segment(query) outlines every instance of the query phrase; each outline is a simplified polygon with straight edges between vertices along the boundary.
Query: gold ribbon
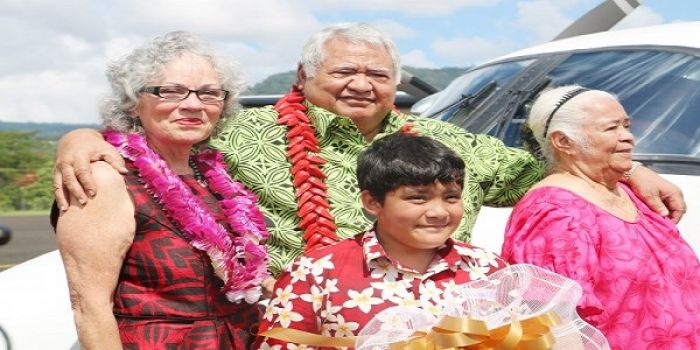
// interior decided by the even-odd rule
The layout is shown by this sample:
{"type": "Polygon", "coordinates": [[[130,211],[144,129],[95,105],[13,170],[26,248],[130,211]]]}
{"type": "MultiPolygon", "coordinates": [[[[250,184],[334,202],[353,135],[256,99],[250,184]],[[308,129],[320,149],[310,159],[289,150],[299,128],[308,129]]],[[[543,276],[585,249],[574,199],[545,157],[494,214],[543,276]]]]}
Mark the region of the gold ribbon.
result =
{"type": "Polygon", "coordinates": [[[334,337],[324,336],[294,329],[282,328],[272,328],[258,335],[288,342],[312,346],[329,347],[355,347],[356,337],[334,337]]]}
{"type": "Polygon", "coordinates": [[[511,315],[511,324],[502,326],[492,330],[487,330],[484,322],[467,318],[447,316],[443,317],[439,323],[427,332],[416,332],[410,339],[390,344],[390,350],[440,350],[444,349],[477,350],[544,350],[551,349],[555,341],[554,337],[551,333],[551,327],[561,322],[558,317],[553,311],[545,314],[519,321],[516,315],[511,315]]]}
{"type": "MultiPolygon", "coordinates": [[[[555,341],[554,337],[551,333],[551,327],[561,322],[558,317],[553,311],[545,314],[519,321],[516,315],[511,315],[511,323],[491,330],[487,329],[485,322],[464,317],[444,316],[429,332],[417,331],[409,339],[389,344],[389,349],[394,350],[544,350],[551,349],[555,341]]],[[[259,335],[289,342],[314,346],[337,347],[354,347],[357,337],[328,337],[293,329],[279,328],[273,328],[259,335]]]]}

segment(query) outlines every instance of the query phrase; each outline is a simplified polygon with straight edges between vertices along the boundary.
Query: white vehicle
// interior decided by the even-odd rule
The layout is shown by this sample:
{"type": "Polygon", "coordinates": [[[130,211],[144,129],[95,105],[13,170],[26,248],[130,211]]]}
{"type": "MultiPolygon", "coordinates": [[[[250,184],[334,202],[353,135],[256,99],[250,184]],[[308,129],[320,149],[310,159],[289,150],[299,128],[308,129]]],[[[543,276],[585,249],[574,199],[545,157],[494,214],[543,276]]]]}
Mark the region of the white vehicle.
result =
{"type": "MultiPolygon", "coordinates": [[[[533,98],[547,86],[558,86],[576,83],[589,88],[605,90],[616,94],[632,120],[632,130],[637,142],[633,157],[658,172],[682,188],[689,210],[679,225],[680,231],[696,252],[700,254],[700,234],[694,229],[700,226],[700,21],[673,24],[590,34],[552,42],[519,51],[474,67],[451,83],[447,88],[416,103],[412,109],[413,113],[429,116],[453,123],[475,133],[486,133],[502,139],[508,146],[520,146],[520,129],[533,98]]],[[[483,208],[479,215],[472,238],[474,244],[500,252],[505,224],[511,209],[483,208]]]]}
{"type": "MultiPolygon", "coordinates": [[[[633,130],[638,140],[636,158],[662,173],[682,188],[689,204],[689,211],[681,223],[681,231],[696,251],[700,253],[700,234],[691,229],[700,226],[700,105],[700,22],[694,22],[589,35],[553,42],[521,51],[475,67],[452,83],[448,88],[419,102],[413,110],[418,113],[450,121],[475,132],[488,133],[502,138],[510,145],[518,145],[518,130],[523,121],[528,101],[546,85],[576,83],[617,93],[633,120],[633,130]]],[[[53,251],[0,273],[0,326],[7,333],[13,349],[79,349],[71,311],[63,266],[58,251],[53,251]]],[[[509,209],[483,208],[478,218],[473,237],[474,243],[499,253],[509,209]]],[[[0,350],[5,342],[0,330],[0,350]]]]}

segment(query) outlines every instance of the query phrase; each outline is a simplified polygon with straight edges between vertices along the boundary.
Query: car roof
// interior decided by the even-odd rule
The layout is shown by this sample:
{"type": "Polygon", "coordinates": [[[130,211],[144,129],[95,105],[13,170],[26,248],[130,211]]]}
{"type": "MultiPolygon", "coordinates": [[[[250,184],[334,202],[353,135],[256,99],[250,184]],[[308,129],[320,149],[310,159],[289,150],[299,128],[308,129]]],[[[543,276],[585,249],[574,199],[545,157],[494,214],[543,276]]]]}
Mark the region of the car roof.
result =
{"type": "Polygon", "coordinates": [[[679,22],[668,24],[609,31],[585,35],[554,41],[517,51],[486,62],[481,65],[514,58],[546,53],[585,50],[600,48],[621,47],[654,46],[700,48],[700,20],[691,22],[679,22]]]}

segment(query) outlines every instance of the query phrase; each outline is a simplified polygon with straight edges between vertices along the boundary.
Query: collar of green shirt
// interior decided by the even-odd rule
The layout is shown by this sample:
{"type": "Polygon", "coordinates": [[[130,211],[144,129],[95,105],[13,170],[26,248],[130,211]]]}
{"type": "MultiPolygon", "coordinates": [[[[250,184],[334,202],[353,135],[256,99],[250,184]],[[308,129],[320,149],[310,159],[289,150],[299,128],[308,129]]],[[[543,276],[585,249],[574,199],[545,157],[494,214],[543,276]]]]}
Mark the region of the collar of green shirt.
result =
{"type": "MultiPolygon", "coordinates": [[[[317,106],[305,100],[304,105],[308,108],[307,115],[309,117],[317,135],[321,138],[334,126],[345,128],[349,127],[355,129],[359,134],[359,131],[353,124],[350,118],[339,115],[317,106]]],[[[399,131],[403,124],[407,121],[405,115],[392,110],[387,116],[384,121],[384,125],[378,137],[399,131]]]]}

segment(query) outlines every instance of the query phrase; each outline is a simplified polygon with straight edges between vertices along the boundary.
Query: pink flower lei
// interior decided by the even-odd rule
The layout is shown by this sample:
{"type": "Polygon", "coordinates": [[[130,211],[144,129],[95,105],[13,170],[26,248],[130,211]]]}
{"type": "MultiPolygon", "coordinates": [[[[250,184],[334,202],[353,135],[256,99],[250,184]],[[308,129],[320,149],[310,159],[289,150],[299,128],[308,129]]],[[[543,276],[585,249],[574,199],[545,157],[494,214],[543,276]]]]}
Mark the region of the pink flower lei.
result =
{"type": "Polygon", "coordinates": [[[109,129],[103,133],[106,140],[117,148],[121,155],[132,161],[146,187],[163,207],[166,213],[184,233],[194,247],[207,253],[216,273],[224,282],[223,289],[229,301],[236,302],[244,300],[249,303],[255,303],[261,296],[261,282],[268,276],[267,267],[268,256],[266,247],[260,243],[269,236],[261,213],[256,204],[256,197],[239,182],[233,181],[228,174],[221,153],[210,149],[206,149],[198,153],[194,158],[199,169],[206,179],[211,190],[223,198],[219,203],[233,234],[215,221],[208,209],[201,201],[168,166],[164,160],[149,147],[143,135],[136,133],[123,134],[109,129]]]}

